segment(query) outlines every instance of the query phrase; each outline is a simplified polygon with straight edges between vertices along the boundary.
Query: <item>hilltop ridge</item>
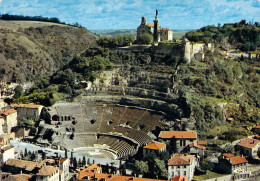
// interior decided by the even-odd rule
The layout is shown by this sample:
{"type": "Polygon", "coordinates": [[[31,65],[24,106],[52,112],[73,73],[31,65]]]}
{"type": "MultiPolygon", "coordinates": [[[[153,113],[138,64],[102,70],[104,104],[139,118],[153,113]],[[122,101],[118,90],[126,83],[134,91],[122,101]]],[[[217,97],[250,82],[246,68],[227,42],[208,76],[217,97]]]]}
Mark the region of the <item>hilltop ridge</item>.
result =
{"type": "Polygon", "coordinates": [[[0,76],[3,81],[12,81],[17,82],[32,81],[42,75],[52,73],[60,68],[70,61],[71,61],[74,56],[85,51],[90,47],[96,47],[96,36],[89,31],[83,28],[74,27],[66,25],[54,23],[34,21],[6,21],[0,20],[0,76]]]}

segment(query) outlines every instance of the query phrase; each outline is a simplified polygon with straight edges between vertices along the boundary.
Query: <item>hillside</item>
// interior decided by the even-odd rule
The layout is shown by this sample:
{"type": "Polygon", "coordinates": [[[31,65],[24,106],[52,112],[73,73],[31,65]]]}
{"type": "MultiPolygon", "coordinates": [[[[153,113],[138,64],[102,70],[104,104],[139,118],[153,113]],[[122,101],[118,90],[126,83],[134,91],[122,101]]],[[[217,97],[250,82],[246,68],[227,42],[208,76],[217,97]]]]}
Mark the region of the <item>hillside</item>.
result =
{"type": "Polygon", "coordinates": [[[96,36],[84,28],[79,28],[60,24],[43,22],[27,21],[6,21],[0,20],[0,78],[4,81],[11,81],[18,82],[31,81],[39,78],[39,76],[52,73],[59,69],[71,60],[76,54],[84,52],[90,47],[96,47],[96,36]]]}

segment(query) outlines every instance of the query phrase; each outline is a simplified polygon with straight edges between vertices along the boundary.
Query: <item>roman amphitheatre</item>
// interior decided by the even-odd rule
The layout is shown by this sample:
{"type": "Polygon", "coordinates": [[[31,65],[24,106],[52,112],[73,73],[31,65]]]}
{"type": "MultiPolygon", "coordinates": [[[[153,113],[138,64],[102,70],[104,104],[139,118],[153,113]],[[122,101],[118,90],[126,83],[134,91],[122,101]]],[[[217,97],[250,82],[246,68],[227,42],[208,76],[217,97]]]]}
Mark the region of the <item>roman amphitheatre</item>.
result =
{"type": "Polygon", "coordinates": [[[175,99],[167,93],[159,90],[163,88],[162,82],[167,81],[167,86],[171,83],[169,77],[171,74],[164,72],[154,74],[152,70],[142,70],[128,75],[124,66],[111,71],[104,71],[98,79],[99,81],[94,82],[90,90],[86,91],[90,95],[77,97],[73,102],[60,102],[55,104],[51,107],[44,108],[41,119],[45,120],[39,125],[38,138],[38,142],[48,142],[76,152],[82,155],[102,158],[121,159],[126,159],[138,152],[139,148],[144,146],[151,141],[156,139],[160,131],[166,129],[166,124],[177,118],[182,117],[185,115],[180,107],[177,102],[178,99],[175,99]],[[146,89],[141,87],[146,81],[150,82],[145,86],[153,86],[153,89],[146,89]],[[135,82],[135,87],[128,87],[129,84],[135,82]],[[118,76],[120,72],[124,72],[125,75],[118,76]],[[177,104],[172,103],[175,100],[177,104]]]}

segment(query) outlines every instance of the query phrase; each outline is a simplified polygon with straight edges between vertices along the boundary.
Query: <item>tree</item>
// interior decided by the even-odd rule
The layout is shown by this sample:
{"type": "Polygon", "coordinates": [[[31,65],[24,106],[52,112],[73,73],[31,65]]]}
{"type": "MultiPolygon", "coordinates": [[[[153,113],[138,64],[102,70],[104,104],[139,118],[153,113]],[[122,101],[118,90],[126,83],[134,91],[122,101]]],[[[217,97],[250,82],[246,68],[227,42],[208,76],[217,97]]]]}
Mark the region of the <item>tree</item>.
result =
{"type": "Polygon", "coordinates": [[[153,38],[151,34],[146,33],[140,36],[140,43],[143,44],[151,44],[153,40],[153,38]]]}
{"type": "Polygon", "coordinates": [[[86,157],[84,155],[82,163],[84,167],[85,164],[86,166],[86,157]]]}
{"type": "Polygon", "coordinates": [[[46,157],[46,154],[43,150],[42,155],[42,159],[43,161],[46,157]]]}
{"type": "Polygon", "coordinates": [[[164,160],[161,160],[157,158],[155,160],[154,168],[154,172],[156,175],[157,176],[160,178],[167,178],[168,175],[167,170],[165,166],[164,160]]]}
{"type": "Polygon", "coordinates": [[[208,170],[213,170],[214,166],[214,163],[212,162],[208,159],[204,159],[200,164],[200,169],[205,172],[208,170]]]}
{"type": "Polygon", "coordinates": [[[88,158],[87,162],[87,166],[88,165],[92,164],[90,162],[90,158],[88,158]]]}
{"type": "Polygon", "coordinates": [[[68,151],[65,147],[65,158],[68,158],[68,151]]]}
{"type": "Polygon", "coordinates": [[[36,123],[32,120],[28,120],[24,118],[23,119],[19,121],[18,126],[21,127],[28,127],[26,128],[30,127],[28,128],[34,127],[32,126],[36,123]]]}
{"type": "Polygon", "coordinates": [[[26,158],[28,154],[27,149],[28,148],[25,148],[24,155],[26,158]]]}
{"type": "Polygon", "coordinates": [[[76,169],[78,165],[77,159],[74,157],[73,162],[73,168],[76,169]]]}
{"type": "Polygon", "coordinates": [[[23,93],[23,89],[22,86],[18,85],[14,90],[15,94],[14,95],[15,100],[16,99],[20,97],[21,97],[22,93],[23,93]]]}
{"type": "Polygon", "coordinates": [[[141,161],[136,160],[134,166],[135,166],[135,170],[134,171],[137,175],[141,174],[148,173],[149,169],[148,164],[147,162],[141,161]]]}

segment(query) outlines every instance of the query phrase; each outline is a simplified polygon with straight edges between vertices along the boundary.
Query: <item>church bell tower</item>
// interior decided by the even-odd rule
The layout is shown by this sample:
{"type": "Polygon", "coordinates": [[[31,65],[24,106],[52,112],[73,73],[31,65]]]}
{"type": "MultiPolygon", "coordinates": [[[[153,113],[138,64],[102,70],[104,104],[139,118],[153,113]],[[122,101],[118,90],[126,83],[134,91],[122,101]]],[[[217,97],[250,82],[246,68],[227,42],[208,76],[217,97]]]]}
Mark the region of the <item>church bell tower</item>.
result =
{"type": "Polygon", "coordinates": [[[153,22],[154,22],[154,30],[153,37],[154,43],[158,43],[160,40],[160,30],[158,18],[158,10],[156,10],[156,14],[155,19],[153,22]]]}

